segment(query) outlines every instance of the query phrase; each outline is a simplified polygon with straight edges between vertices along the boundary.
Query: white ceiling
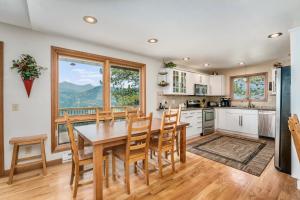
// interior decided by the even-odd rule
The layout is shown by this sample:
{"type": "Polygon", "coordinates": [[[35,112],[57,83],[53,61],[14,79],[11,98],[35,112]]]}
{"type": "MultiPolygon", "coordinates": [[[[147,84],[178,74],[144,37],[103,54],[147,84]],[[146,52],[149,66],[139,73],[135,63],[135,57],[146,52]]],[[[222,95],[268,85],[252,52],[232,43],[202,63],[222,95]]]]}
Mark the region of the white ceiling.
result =
{"type": "Polygon", "coordinates": [[[203,68],[203,63],[211,63],[210,68],[225,68],[237,66],[240,61],[244,61],[248,65],[255,64],[287,57],[289,52],[289,29],[300,25],[300,0],[294,0],[172,0],[26,0],[0,0],[0,22],[21,26],[44,32],[54,33],[72,37],[160,59],[164,58],[174,60],[196,68],[203,68]],[[94,25],[86,24],[81,18],[86,15],[96,16],[98,23],[94,25]],[[268,40],[267,35],[275,32],[283,32],[283,37],[268,40]],[[156,44],[150,44],[146,42],[149,38],[156,38],[160,41],[156,44]],[[185,62],[181,61],[182,57],[190,57],[191,61],[185,62]]]}

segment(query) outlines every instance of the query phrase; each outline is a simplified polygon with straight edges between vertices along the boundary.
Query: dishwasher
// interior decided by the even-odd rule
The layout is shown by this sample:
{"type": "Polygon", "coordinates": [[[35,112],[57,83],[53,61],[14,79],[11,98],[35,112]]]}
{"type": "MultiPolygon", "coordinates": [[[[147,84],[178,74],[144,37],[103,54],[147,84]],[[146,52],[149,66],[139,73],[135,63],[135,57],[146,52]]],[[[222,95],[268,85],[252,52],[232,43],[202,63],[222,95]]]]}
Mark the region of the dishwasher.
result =
{"type": "Polygon", "coordinates": [[[268,111],[260,110],[258,113],[258,121],[259,119],[258,126],[258,132],[259,136],[267,137],[271,138],[275,138],[275,118],[276,120],[275,116],[276,112],[274,111],[268,111]]]}

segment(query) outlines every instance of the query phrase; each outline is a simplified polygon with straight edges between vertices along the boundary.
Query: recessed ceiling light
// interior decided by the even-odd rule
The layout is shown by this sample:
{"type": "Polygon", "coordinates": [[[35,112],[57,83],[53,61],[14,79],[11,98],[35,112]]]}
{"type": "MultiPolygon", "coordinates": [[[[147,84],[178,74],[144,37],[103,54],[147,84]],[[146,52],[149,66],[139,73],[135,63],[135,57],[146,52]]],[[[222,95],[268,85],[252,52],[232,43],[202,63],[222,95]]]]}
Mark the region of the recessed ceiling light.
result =
{"type": "Polygon", "coordinates": [[[239,65],[242,66],[246,64],[244,62],[240,62],[239,65]]]}
{"type": "Polygon", "coordinates": [[[282,35],[284,33],[279,32],[277,33],[276,33],[268,35],[268,38],[276,38],[282,35]]]}
{"type": "Polygon", "coordinates": [[[148,40],[148,43],[157,43],[158,41],[158,39],[154,38],[152,38],[148,40]]]}
{"type": "Polygon", "coordinates": [[[205,67],[209,67],[211,65],[209,63],[205,63],[204,66],[205,67]]]}
{"type": "Polygon", "coordinates": [[[191,59],[188,57],[184,57],[183,60],[185,61],[189,61],[191,59]]]}
{"type": "Polygon", "coordinates": [[[97,19],[95,17],[91,16],[84,16],[83,19],[86,23],[93,24],[97,23],[97,19]]]}

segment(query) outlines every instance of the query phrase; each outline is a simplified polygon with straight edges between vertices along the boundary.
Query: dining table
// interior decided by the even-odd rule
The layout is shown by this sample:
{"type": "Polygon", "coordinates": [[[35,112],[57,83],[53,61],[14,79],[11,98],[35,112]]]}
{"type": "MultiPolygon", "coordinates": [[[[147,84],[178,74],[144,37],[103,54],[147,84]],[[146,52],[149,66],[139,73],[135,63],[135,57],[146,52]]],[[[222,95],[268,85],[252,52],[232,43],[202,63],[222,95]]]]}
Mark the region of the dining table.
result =
{"type": "MultiPolygon", "coordinates": [[[[93,191],[94,199],[99,200],[103,200],[103,153],[105,149],[109,149],[126,143],[128,135],[128,123],[125,119],[121,121],[115,121],[83,125],[74,126],[74,130],[78,133],[78,149],[83,150],[85,145],[88,144],[92,145],[93,149],[93,191]]],[[[177,122],[177,131],[179,132],[180,142],[180,163],[186,163],[186,127],[190,124],[183,122],[177,122]]],[[[158,118],[152,118],[151,134],[159,134],[162,120],[158,118]]]]}

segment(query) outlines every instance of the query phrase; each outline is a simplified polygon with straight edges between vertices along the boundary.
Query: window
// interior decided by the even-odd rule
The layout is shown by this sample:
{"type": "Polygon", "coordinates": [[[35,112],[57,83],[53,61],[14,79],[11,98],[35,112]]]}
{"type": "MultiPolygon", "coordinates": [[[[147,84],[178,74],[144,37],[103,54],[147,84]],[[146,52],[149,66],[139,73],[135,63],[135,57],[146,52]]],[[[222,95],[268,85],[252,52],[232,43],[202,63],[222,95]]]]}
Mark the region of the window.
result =
{"type": "Polygon", "coordinates": [[[145,112],[145,64],[122,60],[109,57],[92,54],[70,50],[56,47],[52,47],[52,65],[51,69],[52,91],[52,115],[51,119],[52,123],[51,134],[52,134],[51,141],[52,152],[65,150],[69,148],[69,141],[63,115],[66,113],[73,118],[75,125],[78,126],[91,123],[95,123],[95,117],[96,109],[118,112],[121,117],[126,107],[140,107],[143,112],[145,112]]]}
{"type": "Polygon", "coordinates": [[[111,106],[114,110],[123,111],[125,107],[129,106],[132,107],[138,107],[140,104],[140,70],[138,69],[131,68],[112,65],[110,69],[111,69],[110,79],[111,87],[111,106]]]}
{"type": "Polygon", "coordinates": [[[248,100],[248,99],[254,101],[263,101],[267,100],[267,89],[266,91],[267,83],[267,73],[262,73],[260,74],[255,74],[251,75],[239,76],[231,77],[231,95],[233,100],[239,101],[248,100]]]}

